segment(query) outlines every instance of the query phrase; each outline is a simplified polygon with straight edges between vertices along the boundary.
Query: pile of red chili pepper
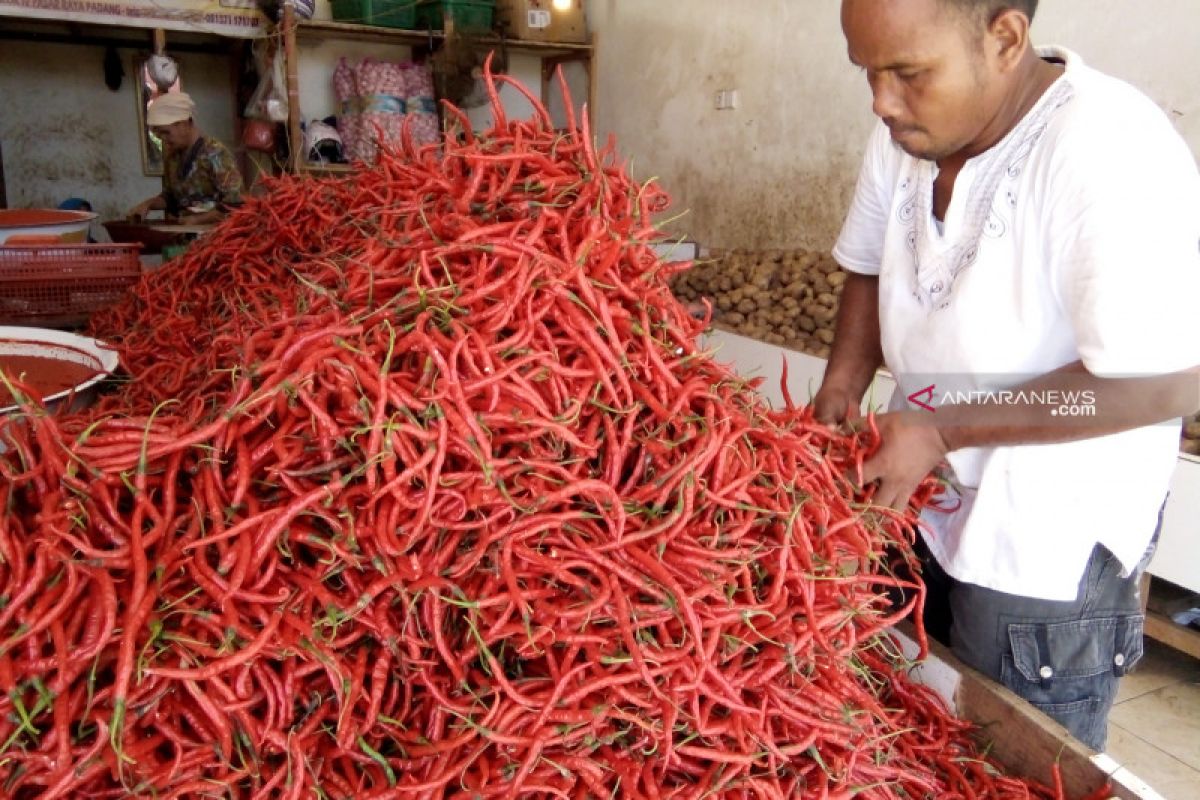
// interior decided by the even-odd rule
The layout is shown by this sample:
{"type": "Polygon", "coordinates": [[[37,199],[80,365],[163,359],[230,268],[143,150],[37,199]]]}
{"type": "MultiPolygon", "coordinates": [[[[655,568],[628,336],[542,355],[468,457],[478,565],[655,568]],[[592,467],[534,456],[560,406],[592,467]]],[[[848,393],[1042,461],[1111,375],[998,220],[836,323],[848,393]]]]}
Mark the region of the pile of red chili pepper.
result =
{"type": "Polygon", "coordinates": [[[1045,797],[1053,791],[1000,775],[930,692],[905,678],[906,662],[885,629],[910,609],[888,606],[888,550],[907,552],[909,518],[874,508],[846,477],[877,442],[871,430],[845,437],[814,423],[806,409],[769,410],[753,388],[695,344],[704,324],[691,319],[667,289],[675,265],[655,255],[652,217],[667,201],[654,184],[633,182],[611,148],[595,149],[586,118],[558,132],[539,102],[532,120],[506,121],[493,92],[495,127],[477,137],[458,110],[446,110],[453,131],[439,147],[406,147],[346,177],[278,179],[179,259],[143,280],[130,300],[94,321],[93,332],[118,347],[128,379],[87,412],[49,416],[32,397],[0,424],[0,585],[0,795],[16,798],[806,797],[1045,797]]]}

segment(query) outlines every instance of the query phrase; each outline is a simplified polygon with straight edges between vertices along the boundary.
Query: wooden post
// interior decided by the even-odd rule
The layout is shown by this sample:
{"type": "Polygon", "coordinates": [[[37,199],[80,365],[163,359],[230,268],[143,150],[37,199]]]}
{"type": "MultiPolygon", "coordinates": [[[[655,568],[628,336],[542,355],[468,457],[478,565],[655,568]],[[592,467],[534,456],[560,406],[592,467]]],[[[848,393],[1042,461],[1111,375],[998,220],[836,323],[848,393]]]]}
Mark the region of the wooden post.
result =
{"type": "Polygon", "coordinates": [[[253,164],[251,152],[242,145],[244,122],[237,100],[242,66],[249,54],[249,45],[245,40],[230,43],[228,64],[229,68],[229,81],[234,133],[234,142],[230,143],[243,178],[244,188],[248,192],[253,188],[250,168],[253,164]]]}
{"type": "Polygon", "coordinates": [[[588,111],[589,119],[593,131],[597,131],[596,94],[596,71],[595,66],[597,33],[592,33],[589,37],[589,43],[591,48],[587,54],[586,66],[588,85],[588,111]]]}
{"type": "Polygon", "coordinates": [[[556,62],[551,59],[543,58],[541,61],[541,82],[540,99],[543,106],[549,109],[550,95],[550,90],[556,62]]]}
{"type": "Polygon", "coordinates": [[[153,53],[160,55],[165,52],[166,39],[165,29],[155,29],[153,32],[153,53]]]}
{"type": "Polygon", "coordinates": [[[301,171],[306,161],[301,125],[296,44],[296,32],[297,20],[293,4],[290,0],[285,0],[283,8],[282,35],[285,56],[288,105],[288,129],[289,149],[294,173],[301,171]]]}

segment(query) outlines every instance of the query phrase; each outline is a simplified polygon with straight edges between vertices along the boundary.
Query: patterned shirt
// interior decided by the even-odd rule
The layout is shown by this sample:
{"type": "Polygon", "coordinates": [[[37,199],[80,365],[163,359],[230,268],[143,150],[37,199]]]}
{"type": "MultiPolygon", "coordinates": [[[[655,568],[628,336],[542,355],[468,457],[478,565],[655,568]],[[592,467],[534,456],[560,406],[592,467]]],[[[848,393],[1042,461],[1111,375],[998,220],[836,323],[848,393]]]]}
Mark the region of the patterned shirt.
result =
{"type": "Polygon", "coordinates": [[[185,154],[171,152],[164,154],[163,190],[162,195],[166,201],[168,214],[175,215],[188,211],[199,213],[217,208],[226,210],[241,203],[243,186],[242,178],[231,153],[220,141],[207,136],[201,136],[185,154]]]}

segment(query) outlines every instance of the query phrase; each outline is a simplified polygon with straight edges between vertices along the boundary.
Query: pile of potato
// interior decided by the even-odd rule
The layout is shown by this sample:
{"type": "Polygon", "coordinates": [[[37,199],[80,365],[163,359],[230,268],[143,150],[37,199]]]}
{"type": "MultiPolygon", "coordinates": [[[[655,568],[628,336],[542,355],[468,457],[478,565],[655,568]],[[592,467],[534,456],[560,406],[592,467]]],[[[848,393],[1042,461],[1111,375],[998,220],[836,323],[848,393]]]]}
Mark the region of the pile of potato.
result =
{"type": "MultiPolygon", "coordinates": [[[[732,250],[698,261],[694,267],[676,278],[673,289],[677,297],[685,303],[697,303],[707,297],[712,303],[714,325],[742,335],[825,358],[829,355],[834,336],[834,323],[845,276],[829,254],[801,250],[756,252],[732,250]]],[[[1200,455],[1200,413],[1184,422],[1179,449],[1187,454],[1200,455]]]]}
{"type": "Polygon", "coordinates": [[[834,326],[840,294],[846,277],[830,255],[802,250],[755,252],[733,250],[698,261],[694,267],[677,278],[673,287],[676,296],[685,303],[695,303],[707,297],[713,304],[715,325],[749,337],[802,351],[820,357],[828,357],[834,337],[834,326]]]}
{"type": "Polygon", "coordinates": [[[1200,456],[1200,412],[1194,416],[1185,420],[1181,436],[1181,450],[1186,453],[1193,455],[1200,456]]]}

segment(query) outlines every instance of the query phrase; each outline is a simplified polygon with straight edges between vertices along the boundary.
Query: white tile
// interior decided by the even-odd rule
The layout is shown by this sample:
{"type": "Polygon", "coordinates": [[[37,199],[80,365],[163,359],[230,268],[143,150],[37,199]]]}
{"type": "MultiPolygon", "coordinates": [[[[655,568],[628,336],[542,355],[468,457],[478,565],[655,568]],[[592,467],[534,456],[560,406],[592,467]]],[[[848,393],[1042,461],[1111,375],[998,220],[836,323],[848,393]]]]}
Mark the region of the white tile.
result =
{"type": "Polygon", "coordinates": [[[1117,724],[1110,723],[1107,753],[1116,761],[1151,787],[1166,800],[1196,800],[1200,795],[1200,771],[1189,766],[1117,724]]]}
{"type": "MultiPolygon", "coordinates": [[[[1110,715],[1110,721],[1195,770],[1200,770],[1200,684],[1182,683],[1162,688],[1115,706],[1110,715]]],[[[1200,784],[1197,784],[1192,800],[1200,796],[1200,784]]]]}

